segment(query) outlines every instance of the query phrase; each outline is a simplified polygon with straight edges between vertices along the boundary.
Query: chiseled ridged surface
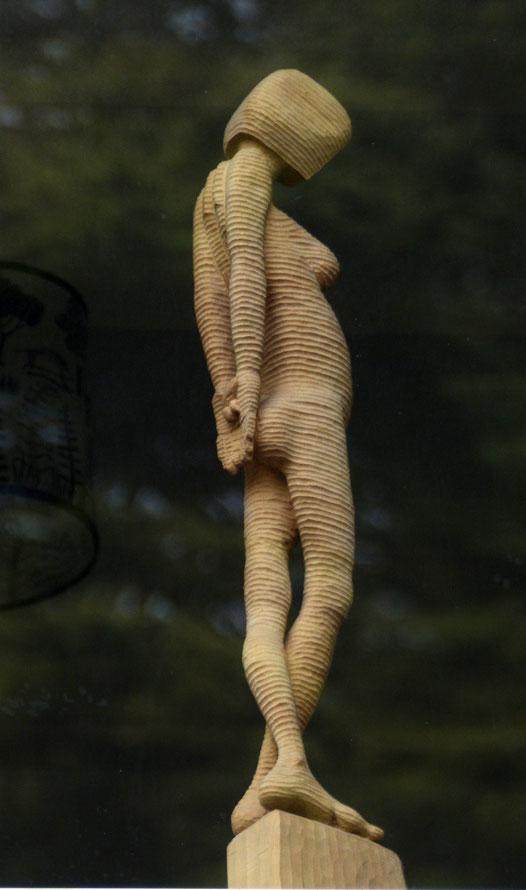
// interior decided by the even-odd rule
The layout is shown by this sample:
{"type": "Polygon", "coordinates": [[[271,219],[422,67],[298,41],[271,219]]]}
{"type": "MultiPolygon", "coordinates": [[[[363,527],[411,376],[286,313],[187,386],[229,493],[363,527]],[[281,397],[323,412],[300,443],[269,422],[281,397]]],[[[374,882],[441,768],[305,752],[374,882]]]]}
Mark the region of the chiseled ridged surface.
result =
{"type": "Polygon", "coordinates": [[[226,127],[223,144],[226,158],[232,157],[236,149],[236,141],[241,136],[250,136],[258,140],[278,154],[286,162],[288,169],[280,173],[280,180],[293,184],[302,179],[309,179],[340,151],[348,142],[351,136],[351,122],[344,108],[326,89],[304,74],[294,69],[285,69],[274,72],[262,80],[250,93],[235,112],[226,127]]]}
{"type": "Polygon", "coordinates": [[[406,888],[402,865],[395,853],[372,842],[310,820],[277,810],[268,814],[256,824],[230,842],[227,852],[228,888],[394,888],[406,888]]]}
{"type": "MultiPolygon", "coordinates": [[[[213,404],[218,434],[218,456],[229,473],[245,466],[245,597],[247,628],[243,659],[246,677],[267,725],[258,765],[252,783],[232,814],[233,831],[239,833],[273,809],[285,810],[377,840],[383,833],[325,791],[309,771],[301,737],[319,699],[331,663],[338,630],[351,605],[354,526],[345,432],[351,405],[350,359],[346,343],[337,320],[322,292],[338,276],[338,263],[332,252],[271,203],[273,183],[289,164],[279,138],[289,145],[292,127],[281,126],[288,109],[281,76],[266,78],[264,90],[254,89],[249,103],[254,119],[272,119],[278,99],[281,111],[274,123],[272,146],[248,137],[237,142],[234,156],[211,172],[196,204],[194,219],[194,267],[196,316],[214,388],[213,404]],[[287,556],[299,533],[305,562],[304,596],[301,611],[284,641],[291,596],[287,556]],[[277,96],[272,102],[271,85],[276,84],[277,96]]],[[[336,100],[304,75],[291,72],[316,87],[312,121],[304,104],[302,123],[304,131],[312,124],[313,134],[326,109],[319,96],[328,95],[326,116],[330,119],[336,100]]],[[[315,162],[330,160],[326,142],[322,142],[315,162]]]]}

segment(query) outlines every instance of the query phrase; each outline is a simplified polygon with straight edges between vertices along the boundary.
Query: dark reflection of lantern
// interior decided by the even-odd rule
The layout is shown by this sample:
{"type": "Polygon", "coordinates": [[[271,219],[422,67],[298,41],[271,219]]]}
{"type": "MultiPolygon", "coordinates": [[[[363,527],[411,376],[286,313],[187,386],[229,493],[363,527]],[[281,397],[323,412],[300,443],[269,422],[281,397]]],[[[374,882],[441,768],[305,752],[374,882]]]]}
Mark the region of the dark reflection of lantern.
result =
{"type": "Polygon", "coordinates": [[[85,392],[83,375],[87,336],[87,308],[76,290],[59,277],[16,263],[2,262],[0,266],[0,609],[12,608],[61,591],[85,575],[96,559],[97,545],[90,489],[91,461],[91,441],[89,427],[89,403],[85,392]]]}

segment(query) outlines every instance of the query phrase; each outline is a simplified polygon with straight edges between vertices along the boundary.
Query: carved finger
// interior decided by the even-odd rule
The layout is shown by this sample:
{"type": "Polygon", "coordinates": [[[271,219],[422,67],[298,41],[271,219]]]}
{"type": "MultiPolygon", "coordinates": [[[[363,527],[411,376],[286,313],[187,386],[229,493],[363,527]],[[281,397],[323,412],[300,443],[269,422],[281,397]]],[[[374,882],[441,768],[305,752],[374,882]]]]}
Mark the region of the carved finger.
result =
{"type": "Polygon", "coordinates": [[[240,409],[239,402],[235,399],[231,399],[228,403],[224,409],[224,415],[227,420],[231,423],[236,422],[239,418],[240,413],[240,409]]]}

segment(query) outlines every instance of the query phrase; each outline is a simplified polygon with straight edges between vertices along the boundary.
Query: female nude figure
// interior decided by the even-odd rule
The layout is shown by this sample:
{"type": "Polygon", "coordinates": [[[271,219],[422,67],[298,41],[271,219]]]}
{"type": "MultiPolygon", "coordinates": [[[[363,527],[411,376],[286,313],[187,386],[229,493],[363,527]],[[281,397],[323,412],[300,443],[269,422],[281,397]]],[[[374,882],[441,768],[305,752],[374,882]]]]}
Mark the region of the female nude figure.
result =
{"type": "Polygon", "coordinates": [[[285,70],[268,76],[250,93],[226,126],[224,146],[227,159],[211,172],[196,204],[194,219],[195,308],[200,333],[214,388],[213,404],[218,434],[218,453],[224,468],[233,473],[245,467],[245,597],[247,628],[242,658],[247,679],[267,724],[254,780],[232,814],[233,833],[239,833],[273,808],[283,809],[378,841],[384,833],[326,792],[309,771],[301,735],[317,704],[331,662],[338,630],[351,605],[354,526],[345,432],[352,400],[349,353],[341,328],[322,292],[338,276],[339,266],[333,253],[271,203],[273,180],[295,183],[310,177],[348,142],[351,124],[343,107],[324,89],[299,71],[285,70]],[[304,556],[305,578],[302,608],[284,641],[291,596],[287,556],[299,533],[304,556]]]}

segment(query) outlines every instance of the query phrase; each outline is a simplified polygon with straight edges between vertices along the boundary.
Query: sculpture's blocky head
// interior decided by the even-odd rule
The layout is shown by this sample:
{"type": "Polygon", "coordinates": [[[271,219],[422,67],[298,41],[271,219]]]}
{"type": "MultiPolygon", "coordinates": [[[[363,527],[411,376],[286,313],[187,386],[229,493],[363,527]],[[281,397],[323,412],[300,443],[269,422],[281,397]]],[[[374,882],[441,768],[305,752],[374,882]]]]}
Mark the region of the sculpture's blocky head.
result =
{"type": "Polygon", "coordinates": [[[310,178],[340,151],[349,141],[351,134],[351,122],[344,108],[327,90],[308,76],[294,69],[277,70],[265,78],[252,90],[234,113],[226,126],[223,145],[227,160],[235,154],[238,142],[244,137],[253,137],[277,154],[286,163],[287,169],[279,178],[290,185],[310,178]]]}

